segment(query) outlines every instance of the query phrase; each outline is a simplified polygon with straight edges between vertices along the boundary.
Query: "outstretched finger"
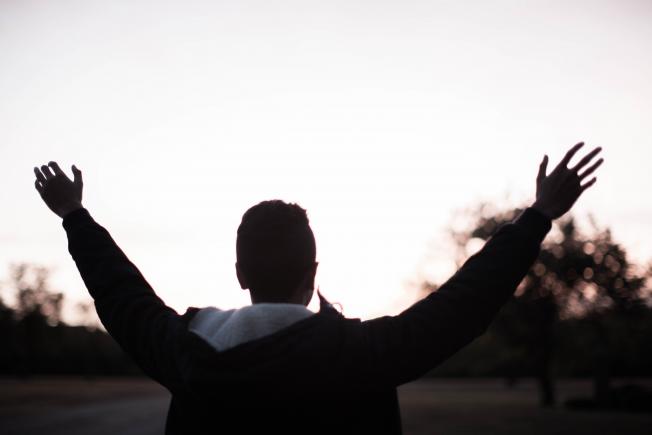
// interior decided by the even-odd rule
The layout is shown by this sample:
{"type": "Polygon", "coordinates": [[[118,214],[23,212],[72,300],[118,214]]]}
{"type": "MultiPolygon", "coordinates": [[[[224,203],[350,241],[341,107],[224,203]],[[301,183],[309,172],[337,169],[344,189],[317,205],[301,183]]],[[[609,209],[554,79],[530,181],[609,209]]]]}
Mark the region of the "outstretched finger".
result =
{"type": "Polygon", "coordinates": [[[36,190],[37,190],[42,197],[43,194],[43,185],[38,181],[40,180],[35,180],[35,182],[34,182],[36,190]]]}
{"type": "Polygon", "coordinates": [[[59,176],[64,175],[62,176],[66,176],[66,175],[61,169],[58,164],[54,161],[50,161],[48,164],[49,167],[51,167],[55,175],[59,176]]]}
{"type": "Polygon", "coordinates": [[[581,192],[583,192],[594,184],[597,180],[596,176],[589,181],[583,185],[581,187],[581,192]]]}
{"type": "Polygon", "coordinates": [[[83,186],[83,182],[82,171],[78,169],[75,165],[72,165],[72,170],[74,178],[74,183],[79,186],[83,186]]]}
{"type": "Polygon", "coordinates": [[[47,165],[42,165],[41,167],[41,171],[42,171],[47,180],[54,178],[54,175],[50,169],[47,165]]]}
{"type": "Polygon", "coordinates": [[[539,171],[537,176],[537,180],[540,180],[546,177],[547,166],[548,162],[548,157],[549,156],[545,155],[539,167],[539,171]]]}
{"type": "Polygon", "coordinates": [[[566,166],[579,149],[584,145],[584,142],[579,142],[570,149],[566,154],[559,164],[559,166],[566,166]]]}
{"type": "Polygon", "coordinates": [[[604,161],[605,160],[601,158],[595,163],[587,169],[581,174],[578,174],[580,180],[582,180],[595,171],[604,161]]]}
{"type": "Polygon", "coordinates": [[[577,163],[572,169],[573,171],[577,172],[590,162],[602,149],[601,147],[597,147],[588,154],[577,163]]]}
{"type": "Polygon", "coordinates": [[[38,167],[34,167],[34,172],[36,177],[39,182],[44,183],[46,182],[46,179],[44,175],[43,175],[38,167]]]}

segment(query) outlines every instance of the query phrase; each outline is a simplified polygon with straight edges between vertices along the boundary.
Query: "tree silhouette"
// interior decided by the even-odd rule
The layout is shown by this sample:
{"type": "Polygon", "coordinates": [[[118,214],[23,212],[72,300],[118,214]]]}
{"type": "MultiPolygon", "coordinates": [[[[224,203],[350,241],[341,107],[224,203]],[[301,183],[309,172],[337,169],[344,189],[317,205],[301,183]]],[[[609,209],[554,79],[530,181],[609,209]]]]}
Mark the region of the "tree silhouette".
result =
{"type": "Polygon", "coordinates": [[[43,266],[31,265],[24,263],[14,265],[10,265],[10,276],[11,282],[17,293],[16,314],[19,319],[30,319],[35,322],[46,322],[53,326],[59,323],[61,319],[61,310],[64,297],[62,293],[52,291],[49,287],[50,270],[43,266]]]}
{"type": "MultiPolygon", "coordinates": [[[[644,270],[629,261],[624,247],[614,241],[609,229],[599,229],[594,221],[589,236],[578,231],[576,220],[571,214],[555,222],[552,232],[543,244],[539,257],[517,289],[513,298],[503,309],[489,330],[522,356],[519,366],[510,367],[510,376],[516,377],[526,373],[534,373],[540,386],[540,404],[550,406],[556,402],[553,378],[553,360],[561,341],[573,342],[573,334],[577,333],[578,319],[588,326],[575,346],[576,351],[590,355],[596,400],[606,400],[609,390],[610,369],[614,352],[623,351],[624,342],[634,337],[643,338],[635,330],[645,324],[650,317],[651,293],[645,281],[651,276],[650,269],[644,270]],[[561,324],[567,322],[564,326],[575,325],[570,334],[560,338],[561,324]]],[[[460,230],[451,230],[451,237],[455,245],[459,264],[484,242],[502,225],[516,217],[523,209],[496,210],[486,203],[466,211],[461,218],[469,224],[460,230]]],[[[428,291],[436,290],[437,284],[427,283],[423,287],[428,291]]]]}
{"type": "MultiPolygon", "coordinates": [[[[90,376],[96,375],[139,374],[139,371],[108,334],[100,329],[83,326],[71,326],[62,321],[61,314],[64,301],[63,293],[51,290],[49,282],[51,271],[42,266],[25,263],[10,266],[9,279],[3,286],[13,294],[15,302],[9,305],[0,300],[0,341],[3,345],[3,351],[0,355],[0,374],[7,374],[25,377],[35,374],[72,374],[90,376]]],[[[77,308],[89,318],[90,304],[81,303],[77,308]]]]}

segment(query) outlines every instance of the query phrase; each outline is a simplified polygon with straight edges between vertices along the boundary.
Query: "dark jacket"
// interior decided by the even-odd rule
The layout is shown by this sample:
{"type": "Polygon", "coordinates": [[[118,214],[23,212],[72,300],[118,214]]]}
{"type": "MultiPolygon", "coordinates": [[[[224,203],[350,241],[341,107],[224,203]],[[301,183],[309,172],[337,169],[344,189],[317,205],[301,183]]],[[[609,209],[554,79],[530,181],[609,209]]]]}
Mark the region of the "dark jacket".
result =
{"type": "Polygon", "coordinates": [[[94,301],[99,317],[109,333],[149,376],[167,388],[172,394],[166,429],[167,434],[291,433],[348,433],[401,434],[401,424],[396,388],[425,374],[485,331],[500,308],[512,295],[538,254],[541,242],[551,227],[551,221],[533,209],[527,209],[513,222],[502,226],[478,253],[469,258],[458,272],[436,291],[396,316],[386,316],[366,321],[342,317],[320,294],[321,309],[318,313],[266,336],[220,351],[188,328],[198,309],[193,307],[180,316],[160,299],[136,267],[119,248],[106,230],[93,220],[85,208],[66,215],[63,224],[68,236],[69,250],[94,301]]]}

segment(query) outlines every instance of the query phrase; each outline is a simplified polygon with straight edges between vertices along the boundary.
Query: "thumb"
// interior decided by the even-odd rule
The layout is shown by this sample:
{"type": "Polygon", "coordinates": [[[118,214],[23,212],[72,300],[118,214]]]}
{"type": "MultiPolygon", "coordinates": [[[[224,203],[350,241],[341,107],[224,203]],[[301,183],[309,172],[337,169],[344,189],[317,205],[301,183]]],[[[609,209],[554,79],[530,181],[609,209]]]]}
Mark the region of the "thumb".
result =
{"type": "Polygon", "coordinates": [[[76,186],[81,187],[83,186],[83,182],[82,173],[74,164],[72,166],[72,170],[74,178],[73,182],[76,186]]]}

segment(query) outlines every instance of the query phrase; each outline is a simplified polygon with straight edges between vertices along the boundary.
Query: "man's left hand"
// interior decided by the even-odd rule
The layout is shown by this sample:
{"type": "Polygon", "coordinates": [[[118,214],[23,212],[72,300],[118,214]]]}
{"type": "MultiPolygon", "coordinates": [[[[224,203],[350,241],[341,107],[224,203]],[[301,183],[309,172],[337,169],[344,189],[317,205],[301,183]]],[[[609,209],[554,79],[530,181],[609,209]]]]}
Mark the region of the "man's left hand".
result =
{"type": "Polygon", "coordinates": [[[82,208],[82,197],[83,183],[81,171],[74,165],[72,165],[72,171],[74,179],[70,180],[66,174],[62,171],[56,162],[52,161],[47,165],[44,165],[39,168],[35,166],[34,171],[36,176],[35,187],[46,204],[54,213],[63,218],[69,213],[77,209],[82,208]]]}

